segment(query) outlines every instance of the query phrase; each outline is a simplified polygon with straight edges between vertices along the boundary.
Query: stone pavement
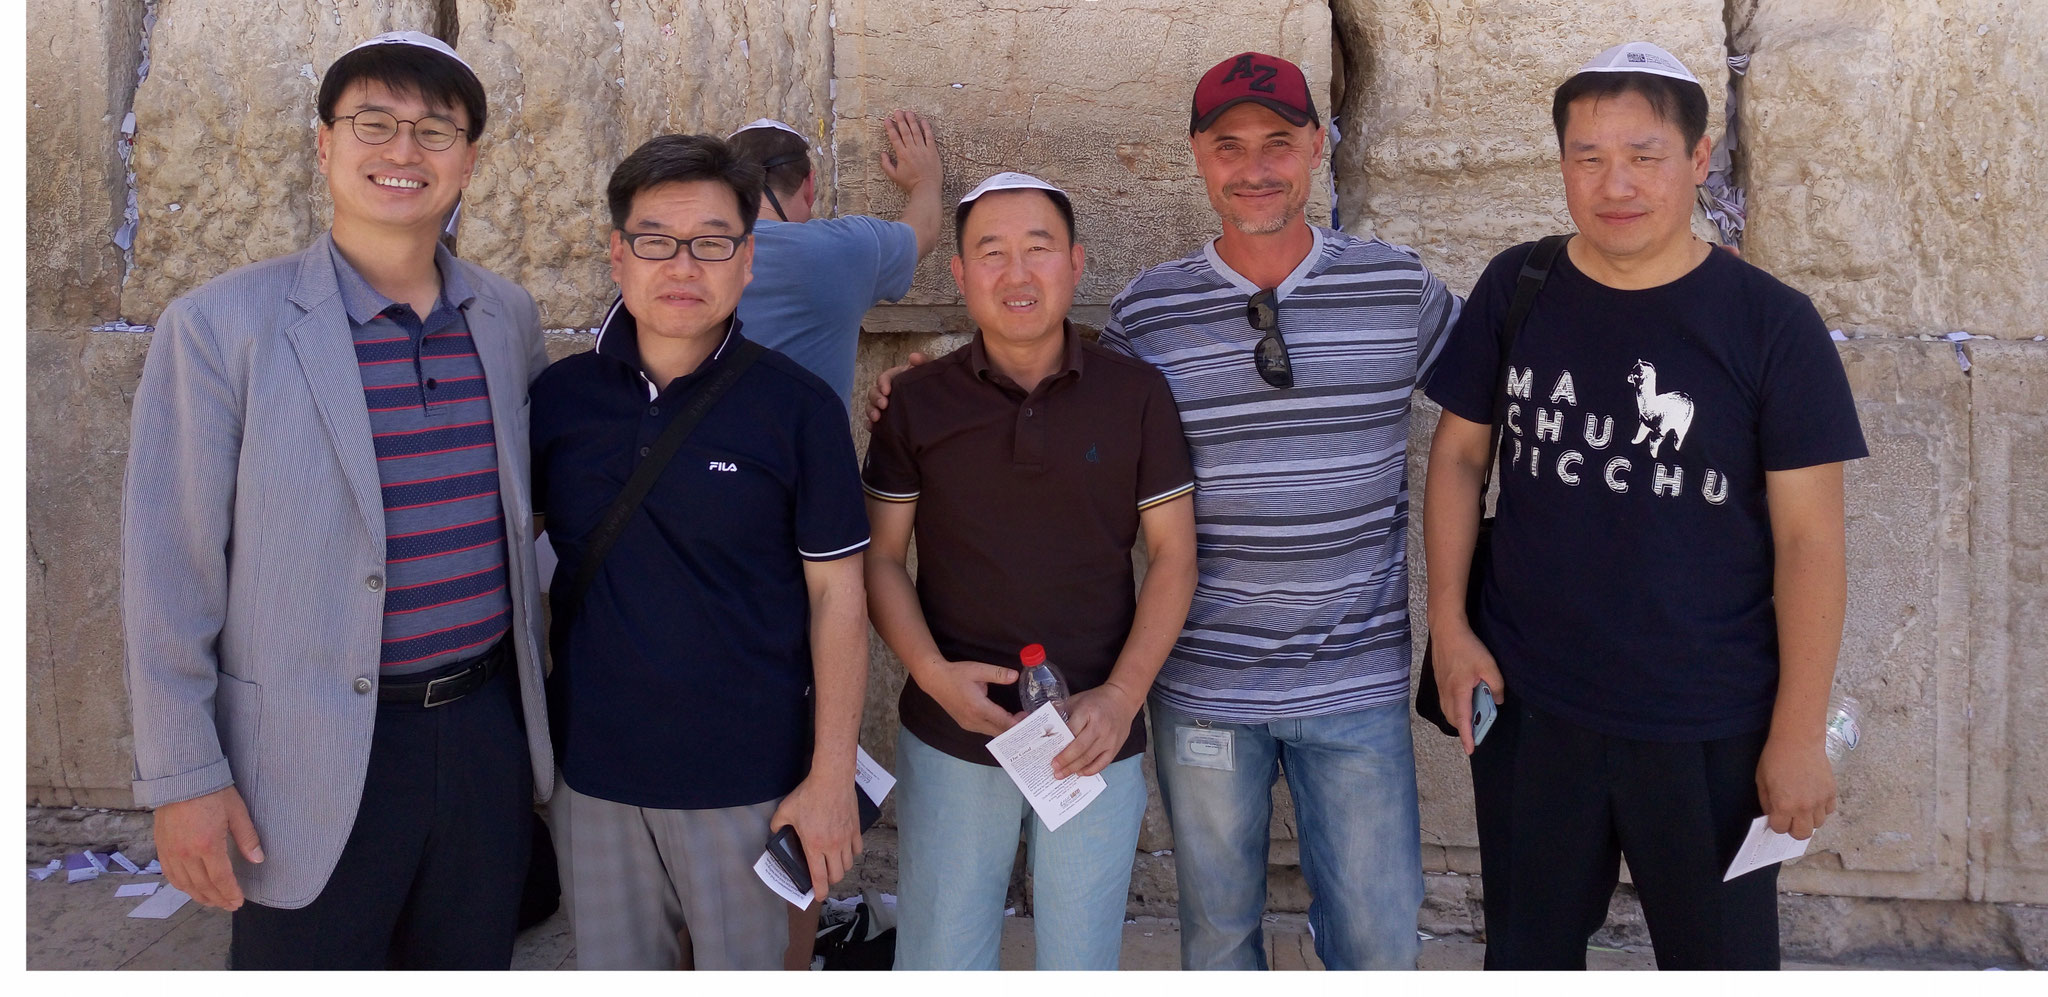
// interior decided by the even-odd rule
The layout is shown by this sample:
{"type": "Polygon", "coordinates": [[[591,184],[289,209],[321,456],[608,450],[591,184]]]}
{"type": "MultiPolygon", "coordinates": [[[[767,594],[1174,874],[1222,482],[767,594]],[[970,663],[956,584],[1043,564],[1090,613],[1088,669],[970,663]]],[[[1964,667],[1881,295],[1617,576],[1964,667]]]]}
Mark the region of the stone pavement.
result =
{"type": "MultiPolygon", "coordinates": [[[[89,883],[67,884],[58,877],[27,884],[26,968],[31,970],[218,969],[224,966],[229,934],[229,916],[191,903],[166,920],[150,920],[125,917],[141,900],[114,897],[116,886],[160,877],[107,876],[89,883]]],[[[1125,925],[1121,966],[1133,970],[1174,970],[1179,966],[1179,927],[1174,919],[1140,918],[1125,925]]],[[[558,914],[520,936],[512,968],[527,970],[573,969],[575,963],[573,941],[565,914],[558,914]]],[[[1269,965],[1276,970],[1321,970],[1303,915],[1268,915],[1267,950],[1269,965]]],[[[1468,936],[1426,939],[1419,967],[1425,970],[1477,970],[1485,947],[1468,936]]],[[[1003,969],[1031,969],[1033,947],[1030,917],[1007,918],[1000,960],[1003,969]]],[[[1589,949],[1589,967],[1598,970],[1652,969],[1654,961],[1647,950],[1589,949]]],[[[1850,968],[1810,963],[1786,963],[1786,969],[1850,968]]],[[[1976,968],[1917,964],[1911,968],[1976,968]]]]}

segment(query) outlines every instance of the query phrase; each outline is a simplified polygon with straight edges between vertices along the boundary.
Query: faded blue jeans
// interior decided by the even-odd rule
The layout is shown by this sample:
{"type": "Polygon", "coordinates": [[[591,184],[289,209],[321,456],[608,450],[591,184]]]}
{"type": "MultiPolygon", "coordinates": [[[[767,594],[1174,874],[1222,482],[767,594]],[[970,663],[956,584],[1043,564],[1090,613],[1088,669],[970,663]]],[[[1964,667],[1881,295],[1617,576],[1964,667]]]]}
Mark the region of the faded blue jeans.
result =
{"type": "Polygon", "coordinates": [[[1302,868],[1312,897],[1309,916],[1318,956],[1330,970],[1414,969],[1419,952],[1417,924],[1422,895],[1418,806],[1413,748],[1406,701],[1351,712],[1257,724],[1198,721],[1153,698],[1151,702],[1151,748],[1173,833],[1184,969],[1266,969],[1263,934],[1272,786],[1284,768],[1295,808],[1302,868]]]}
{"type": "Polygon", "coordinates": [[[1112,763],[1101,774],[1108,784],[1104,792],[1055,831],[1048,830],[1001,767],[965,761],[939,751],[899,727],[897,770],[899,900],[895,969],[998,970],[1004,905],[1022,827],[1028,843],[1037,969],[1116,970],[1131,878],[1147,793],[1140,756],[1112,763]]]}

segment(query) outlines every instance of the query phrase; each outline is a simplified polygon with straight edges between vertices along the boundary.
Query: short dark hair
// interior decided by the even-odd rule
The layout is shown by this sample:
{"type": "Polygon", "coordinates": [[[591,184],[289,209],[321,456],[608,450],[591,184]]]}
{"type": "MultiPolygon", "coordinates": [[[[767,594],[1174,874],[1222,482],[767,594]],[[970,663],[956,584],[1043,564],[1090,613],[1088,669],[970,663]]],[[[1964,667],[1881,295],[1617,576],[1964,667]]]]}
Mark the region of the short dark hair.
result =
{"type": "MultiPolygon", "coordinates": [[[[1070,247],[1077,241],[1074,212],[1069,198],[1063,193],[1046,189],[1025,187],[1006,189],[1034,192],[1045,195],[1055,206],[1065,225],[1070,247]]],[[[956,255],[964,255],[964,225],[972,209],[982,198],[957,205],[955,215],[956,255]]],[[[1003,191],[988,191],[985,196],[1003,191]]]]}
{"type": "Polygon", "coordinates": [[[1655,74],[1635,72],[1582,72],[1571,77],[1555,91],[1553,99],[1553,120],[1561,150],[1571,103],[1589,96],[1598,99],[1634,92],[1647,100],[1659,120],[1677,127],[1684,138],[1688,153],[1707,132],[1708,102],[1703,88],[1697,83],[1655,74]]]}
{"type": "Polygon", "coordinates": [[[398,93],[417,96],[428,104],[464,108],[468,119],[465,131],[469,143],[476,143],[487,122],[486,95],[477,76],[459,62],[423,46],[408,44],[373,44],[345,53],[328,68],[318,92],[317,107],[320,120],[329,127],[335,122],[335,107],[346,88],[359,81],[375,81],[398,93]]]}
{"type": "Polygon", "coordinates": [[[766,186],[784,197],[794,195],[813,170],[806,141],[799,136],[778,128],[758,127],[741,131],[727,140],[739,156],[764,168],[766,186]]]}
{"type": "Polygon", "coordinates": [[[615,168],[608,183],[607,195],[614,228],[623,230],[631,211],[633,199],[641,192],[666,183],[705,181],[721,183],[731,188],[737,200],[743,234],[752,232],[757,217],[764,179],[759,165],[740,156],[728,142],[707,134],[658,136],[645,142],[615,168]]]}

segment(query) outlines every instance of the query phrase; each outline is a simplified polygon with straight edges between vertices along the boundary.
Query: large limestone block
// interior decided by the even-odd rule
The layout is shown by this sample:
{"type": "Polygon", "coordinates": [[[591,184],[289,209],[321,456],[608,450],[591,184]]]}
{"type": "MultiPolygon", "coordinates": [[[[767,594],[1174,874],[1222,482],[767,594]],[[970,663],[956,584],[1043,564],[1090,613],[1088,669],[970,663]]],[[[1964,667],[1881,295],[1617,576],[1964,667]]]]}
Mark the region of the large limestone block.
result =
{"type": "Polygon", "coordinates": [[[130,403],[149,341],[147,335],[71,332],[30,332],[27,344],[27,662],[27,785],[30,804],[123,807],[131,805],[132,747],[123,672],[123,646],[119,605],[119,534],[121,491],[126,460],[130,403]]]}
{"type": "MultiPolygon", "coordinates": [[[[1976,507],[1972,525],[1974,616],[1971,629],[1970,899],[2048,904],[2048,654],[2048,489],[2048,346],[2026,342],[1974,344],[1972,444],[1976,475],[1976,507]]],[[[2048,947],[2048,936],[2035,945],[2048,947]]]]}
{"type": "MultiPolygon", "coordinates": [[[[589,328],[598,322],[614,291],[605,257],[611,225],[604,191],[612,170],[636,146],[657,134],[706,132],[721,135],[758,116],[777,117],[822,138],[830,89],[829,5],[764,4],[742,0],[700,4],[668,0],[647,4],[507,4],[485,0],[460,0],[460,48],[475,66],[490,98],[493,116],[467,200],[460,234],[462,254],[524,285],[535,296],[545,327],[589,328]]],[[[828,201],[832,164],[829,155],[813,163],[828,201]]]]}
{"type": "Polygon", "coordinates": [[[2041,155],[2041,122],[2048,113],[2048,5],[1992,0],[1756,0],[1734,23],[1734,47],[1752,56],[1739,117],[1751,205],[1746,249],[1754,261],[1809,292],[1832,324],[1891,335],[1962,328],[1983,335],[2027,338],[2039,333],[2038,317],[2048,306],[2048,283],[2024,273],[2030,263],[2048,258],[2048,230],[2039,195],[2048,178],[2041,155]]]}
{"type": "Polygon", "coordinates": [[[85,325],[117,316],[124,255],[111,239],[122,222],[126,201],[125,166],[117,155],[122,122],[135,86],[141,34],[142,5],[91,0],[35,0],[28,7],[27,135],[36,154],[34,168],[27,171],[26,254],[29,328],[85,325]]]}
{"type": "Polygon", "coordinates": [[[134,98],[137,121],[134,160],[141,220],[134,249],[135,267],[121,297],[124,315],[134,321],[151,321],[172,298],[233,267],[299,249],[327,226],[330,212],[325,183],[317,169],[315,121],[319,74],[336,58],[362,40],[392,29],[432,30],[436,5],[430,0],[392,0],[314,5],[280,1],[236,3],[161,0],[151,42],[152,68],[134,98]]]}
{"type": "MultiPolygon", "coordinates": [[[[1168,5],[1060,0],[946,2],[942,0],[844,0],[836,6],[836,141],[842,211],[896,216],[902,197],[881,172],[876,156],[886,147],[884,120],[896,108],[912,109],[934,120],[946,168],[945,195],[949,206],[984,177],[1002,170],[1021,170],[1039,175],[1073,194],[1080,238],[1089,250],[1088,268],[1076,295],[1079,320],[1099,325],[1103,306],[1141,269],[1190,252],[1218,228],[1187,144],[1187,114],[1195,80],[1217,60],[1246,49],[1271,52],[1303,65],[1319,107],[1327,113],[1330,48],[1328,7],[1299,0],[1187,0],[1168,5]]],[[[947,262],[951,252],[942,249],[924,260],[904,304],[869,313],[871,331],[966,329],[947,262]]],[[[1309,214],[1313,220],[1327,220],[1327,172],[1317,170],[1309,214]]],[[[950,247],[954,239],[949,210],[940,245],[950,247]]]]}
{"type": "Polygon", "coordinates": [[[1871,456],[1848,465],[1846,476],[1849,588],[1848,610],[1835,687],[1861,701],[1863,744],[1836,767],[1841,810],[1819,833],[1806,859],[1787,867],[1780,881],[1785,889],[1809,893],[1949,899],[1963,896],[1969,746],[1968,731],[1971,380],[1964,376],[1948,343],[1864,341],[1842,344],[1841,351],[1871,456]]]}
{"type": "Polygon", "coordinates": [[[597,325],[614,292],[605,256],[610,225],[603,192],[611,170],[628,151],[620,125],[623,109],[620,37],[611,8],[601,4],[507,4],[465,0],[457,5],[462,27],[456,43],[485,87],[490,114],[457,234],[460,254],[524,286],[535,299],[544,328],[587,328],[597,325]]]}
{"type": "Polygon", "coordinates": [[[1347,81],[1336,165],[1341,194],[1338,212],[1346,230],[1416,247],[1425,262],[1457,292],[1466,292],[1492,255],[1516,243],[1568,229],[1550,108],[1551,94],[1577,67],[1608,46],[1631,40],[1651,40],[1672,52],[1703,80],[1712,110],[1708,134],[1720,135],[1727,72],[1722,0],[1336,0],[1336,24],[1346,55],[1347,81]]]}

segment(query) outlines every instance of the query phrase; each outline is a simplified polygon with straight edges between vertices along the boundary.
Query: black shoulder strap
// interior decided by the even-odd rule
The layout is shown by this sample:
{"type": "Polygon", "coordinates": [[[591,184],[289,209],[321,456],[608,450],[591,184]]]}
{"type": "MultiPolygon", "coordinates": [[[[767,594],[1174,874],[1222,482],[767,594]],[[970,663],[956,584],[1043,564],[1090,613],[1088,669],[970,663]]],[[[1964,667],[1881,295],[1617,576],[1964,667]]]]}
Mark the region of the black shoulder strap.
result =
{"type": "Polygon", "coordinates": [[[735,345],[733,354],[692,397],[687,405],[663,431],[637,465],[628,481],[590,535],[576,573],[567,591],[551,597],[551,610],[558,627],[574,617],[606,556],[667,465],[700,421],[766,349],[755,342],[743,338],[735,345]]]}
{"type": "Polygon", "coordinates": [[[1571,235],[1548,235],[1533,246],[1521,269],[1514,297],[1500,333],[1499,358],[1492,422],[1492,441],[1489,450],[1489,459],[1480,494],[1481,513],[1484,518],[1487,494],[1490,488],[1493,461],[1497,456],[1506,419],[1506,392],[1511,369],[1510,354],[1515,341],[1560,252],[1571,235]]]}

